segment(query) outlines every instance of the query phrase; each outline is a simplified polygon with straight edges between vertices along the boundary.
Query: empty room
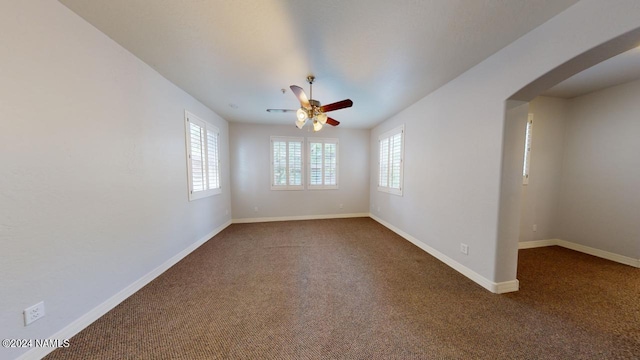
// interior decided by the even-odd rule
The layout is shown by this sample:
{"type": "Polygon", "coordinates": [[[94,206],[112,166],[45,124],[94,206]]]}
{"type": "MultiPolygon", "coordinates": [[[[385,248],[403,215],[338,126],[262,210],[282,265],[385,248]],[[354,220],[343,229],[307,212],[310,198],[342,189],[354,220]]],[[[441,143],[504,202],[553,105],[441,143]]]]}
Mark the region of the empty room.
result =
{"type": "Polygon", "coordinates": [[[0,0],[0,340],[0,359],[640,359],[640,179],[640,121],[640,3],[636,0],[438,0],[434,1],[190,0],[162,1],[140,0],[0,0]]]}

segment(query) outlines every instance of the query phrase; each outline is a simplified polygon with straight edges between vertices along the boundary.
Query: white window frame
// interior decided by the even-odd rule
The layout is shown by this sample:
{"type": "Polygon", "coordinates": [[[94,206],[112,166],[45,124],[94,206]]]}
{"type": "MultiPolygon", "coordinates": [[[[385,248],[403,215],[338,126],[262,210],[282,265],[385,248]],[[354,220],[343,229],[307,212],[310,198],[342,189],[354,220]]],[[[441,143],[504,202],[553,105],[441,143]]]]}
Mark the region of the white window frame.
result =
{"type": "Polygon", "coordinates": [[[303,137],[294,137],[272,136],[270,138],[270,176],[271,190],[304,190],[305,176],[305,142],[303,137]],[[274,184],[274,150],[273,146],[274,142],[286,142],[287,155],[286,158],[286,169],[287,185],[278,185],[274,184]],[[291,185],[289,176],[290,174],[289,167],[290,169],[289,158],[289,143],[296,142],[301,143],[301,175],[300,173],[301,179],[300,185],[291,185]]]}
{"type": "Polygon", "coordinates": [[[307,148],[307,187],[310,190],[315,190],[338,189],[339,177],[339,140],[336,138],[307,138],[308,145],[307,148]],[[322,184],[316,185],[311,184],[311,164],[312,166],[311,157],[311,149],[312,143],[318,143],[322,144],[322,167],[321,172],[322,184]],[[325,175],[327,168],[325,162],[325,144],[335,144],[336,148],[336,167],[335,184],[325,184],[325,175]]]}
{"type": "Polygon", "coordinates": [[[378,191],[385,192],[396,195],[402,196],[403,192],[403,179],[404,157],[404,149],[405,145],[404,134],[404,124],[379,135],[378,141],[378,191]],[[400,140],[401,146],[399,164],[399,185],[397,188],[390,185],[391,177],[391,172],[393,165],[393,163],[390,159],[386,165],[386,179],[383,179],[382,173],[383,167],[381,155],[385,150],[387,153],[387,159],[391,158],[391,147],[390,143],[392,138],[400,133],[400,140]],[[387,141],[386,149],[383,149],[383,141],[387,141]]]}
{"type": "Polygon", "coordinates": [[[531,156],[532,131],[533,118],[533,114],[528,114],[528,118],[526,126],[525,135],[525,146],[524,150],[523,171],[523,185],[528,185],[529,181],[530,170],[531,156]]]}
{"type": "Polygon", "coordinates": [[[219,129],[215,126],[203,120],[190,112],[185,111],[185,124],[188,178],[188,191],[189,201],[211,196],[221,193],[220,160],[220,144],[219,129]],[[204,156],[202,168],[199,170],[203,172],[204,190],[194,190],[193,177],[194,172],[192,157],[192,140],[198,142],[204,156]],[[192,139],[191,128],[192,123],[203,129],[206,135],[205,139],[192,139]],[[211,148],[207,137],[212,134],[215,136],[215,149],[209,149],[211,148]],[[212,150],[214,159],[210,159],[211,153],[212,150]],[[211,176],[213,171],[214,176],[211,176]]]}

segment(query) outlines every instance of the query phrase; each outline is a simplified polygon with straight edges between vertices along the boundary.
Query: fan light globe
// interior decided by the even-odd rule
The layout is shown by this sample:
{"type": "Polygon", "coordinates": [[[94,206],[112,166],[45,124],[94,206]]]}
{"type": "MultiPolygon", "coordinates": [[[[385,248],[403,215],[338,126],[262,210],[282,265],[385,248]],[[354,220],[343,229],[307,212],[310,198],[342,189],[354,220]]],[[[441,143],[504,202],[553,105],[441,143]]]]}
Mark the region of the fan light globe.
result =
{"type": "Polygon", "coordinates": [[[323,113],[321,113],[317,115],[317,119],[322,125],[326,124],[327,120],[327,115],[323,113]]]}
{"type": "Polygon", "coordinates": [[[302,129],[303,125],[304,126],[306,122],[306,120],[296,120],[295,122],[296,126],[298,129],[302,129]]]}
{"type": "Polygon", "coordinates": [[[313,126],[314,131],[319,131],[321,130],[323,125],[318,121],[314,121],[313,126]]]}
{"type": "Polygon", "coordinates": [[[302,108],[301,108],[297,110],[296,115],[297,113],[297,118],[301,121],[307,120],[306,119],[308,115],[306,111],[302,108]]]}

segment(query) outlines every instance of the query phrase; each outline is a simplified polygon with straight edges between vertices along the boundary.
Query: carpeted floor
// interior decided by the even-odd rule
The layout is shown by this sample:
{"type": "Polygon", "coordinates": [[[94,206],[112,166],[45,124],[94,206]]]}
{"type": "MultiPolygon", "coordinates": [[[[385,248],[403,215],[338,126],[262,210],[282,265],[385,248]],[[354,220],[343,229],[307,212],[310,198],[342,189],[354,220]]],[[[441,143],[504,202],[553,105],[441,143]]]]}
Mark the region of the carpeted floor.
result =
{"type": "Polygon", "coordinates": [[[640,359],[640,273],[637,269],[557,247],[521,250],[518,274],[520,292],[502,295],[492,294],[369,218],[358,218],[232,225],[70,340],[71,347],[55,350],[46,359],[421,359],[640,359]]]}

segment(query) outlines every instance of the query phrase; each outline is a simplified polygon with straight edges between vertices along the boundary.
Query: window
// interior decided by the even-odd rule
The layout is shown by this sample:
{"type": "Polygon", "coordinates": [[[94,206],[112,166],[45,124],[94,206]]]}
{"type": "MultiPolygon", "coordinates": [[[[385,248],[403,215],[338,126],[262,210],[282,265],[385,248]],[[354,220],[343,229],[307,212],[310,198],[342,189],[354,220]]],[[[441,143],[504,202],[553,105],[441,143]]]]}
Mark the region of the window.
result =
{"type": "Polygon", "coordinates": [[[398,195],[402,195],[403,170],[403,152],[404,146],[403,141],[404,129],[404,125],[382,134],[379,138],[379,173],[378,190],[398,195]]]}
{"type": "Polygon", "coordinates": [[[528,184],[531,154],[531,134],[532,128],[533,114],[528,114],[528,120],[526,126],[525,139],[525,143],[523,169],[523,184],[526,185],[528,184]]]}
{"type": "Polygon", "coordinates": [[[219,130],[214,126],[200,119],[189,112],[185,112],[187,155],[188,171],[189,193],[189,201],[221,193],[219,166],[219,130]]]}
{"type": "Polygon", "coordinates": [[[303,181],[303,146],[304,142],[303,138],[283,137],[271,137],[271,177],[272,181],[271,190],[302,190],[304,186],[303,181]]]}
{"type": "Polygon", "coordinates": [[[309,140],[309,164],[308,169],[309,173],[308,178],[309,178],[308,189],[338,189],[338,139],[319,139],[315,138],[309,140]]]}

